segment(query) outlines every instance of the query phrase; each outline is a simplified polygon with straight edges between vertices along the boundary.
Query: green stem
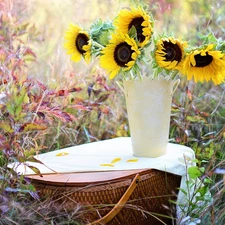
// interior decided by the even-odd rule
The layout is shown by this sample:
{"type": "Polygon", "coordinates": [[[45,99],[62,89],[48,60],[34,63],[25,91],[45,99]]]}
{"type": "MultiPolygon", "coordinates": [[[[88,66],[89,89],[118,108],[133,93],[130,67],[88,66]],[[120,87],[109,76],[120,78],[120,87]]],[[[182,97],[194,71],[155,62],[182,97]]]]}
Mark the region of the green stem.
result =
{"type": "Polygon", "coordinates": [[[155,70],[154,69],[153,75],[153,79],[157,79],[158,77],[158,72],[155,70]]]}
{"type": "Polygon", "coordinates": [[[131,80],[134,80],[135,77],[132,70],[130,70],[130,76],[131,80]]]}
{"type": "Polygon", "coordinates": [[[104,46],[95,41],[93,41],[93,45],[101,49],[105,48],[104,47],[104,46]]]}
{"type": "Polygon", "coordinates": [[[138,79],[139,78],[142,82],[143,78],[141,74],[140,71],[140,70],[135,71],[137,72],[138,79]]]}
{"type": "Polygon", "coordinates": [[[178,73],[178,71],[172,71],[170,78],[171,76],[171,80],[175,80],[174,79],[178,73]]]}

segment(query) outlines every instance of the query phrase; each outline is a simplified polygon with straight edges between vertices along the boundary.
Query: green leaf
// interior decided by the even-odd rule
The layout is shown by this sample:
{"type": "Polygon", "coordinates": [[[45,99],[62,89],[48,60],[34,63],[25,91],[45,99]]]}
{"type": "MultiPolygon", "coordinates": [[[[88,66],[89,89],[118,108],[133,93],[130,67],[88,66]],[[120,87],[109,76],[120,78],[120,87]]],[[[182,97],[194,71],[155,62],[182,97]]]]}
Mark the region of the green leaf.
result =
{"type": "Polygon", "coordinates": [[[100,35],[98,35],[98,40],[96,41],[100,42],[98,43],[104,46],[106,46],[109,42],[109,31],[105,30],[107,31],[101,31],[100,35]]]}
{"type": "Polygon", "coordinates": [[[8,103],[7,105],[6,103],[7,110],[9,113],[10,114],[13,116],[14,116],[14,112],[15,108],[14,105],[9,102],[8,103]]]}
{"type": "Polygon", "coordinates": [[[136,39],[137,37],[137,31],[135,27],[136,26],[133,26],[129,29],[128,34],[130,38],[132,38],[136,39]]]}
{"type": "Polygon", "coordinates": [[[39,169],[36,167],[29,165],[27,165],[31,170],[35,172],[35,174],[36,174],[42,177],[42,175],[39,169]]]}
{"type": "Polygon", "coordinates": [[[200,167],[199,169],[202,174],[205,172],[205,168],[204,167],[200,167]]]}
{"type": "Polygon", "coordinates": [[[43,125],[40,125],[36,123],[26,123],[24,124],[20,127],[19,132],[28,132],[40,130],[45,130],[47,127],[43,125]]]}
{"type": "Polygon", "coordinates": [[[13,133],[13,131],[14,131],[12,127],[9,123],[10,122],[2,122],[4,121],[0,122],[0,126],[3,131],[7,133],[13,133]]]}
{"type": "Polygon", "coordinates": [[[225,42],[224,41],[220,41],[216,48],[216,50],[218,50],[224,52],[225,50],[225,42]]]}
{"type": "Polygon", "coordinates": [[[212,32],[208,33],[210,34],[204,35],[200,33],[197,33],[197,35],[199,38],[199,39],[203,41],[203,44],[216,43],[217,43],[217,39],[213,33],[212,32]]]}
{"type": "Polygon", "coordinates": [[[185,194],[186,195],[187,195],[187,191],[185,189],[181,188],[179,190],[185,194]]]}
{"type": "Polygon", "coordinates": [[[203,198],[207,193],[208,191],[208,187],[204,185],[203,187],[202,185],[202,187],[198,189],[198,191],[203,198]]]}
{"type": "Polygon", "coordinates": [[[27,94],[27,91],[25,87],[23,87],[19,90],[18,91],[18,92],[16,96],[15,101],[16,105],[19,106],[23,104],[21,103],[27,103],[29,102],[29,98],[27,94]]]}
{"type": "Polygon", "coordinates": [[[203,117],[199,116],[187,116],[187,120],[193,122],[201,122],[206,123],[206,121],[203,117]]]}
{"type": "Polygon", "coordinates": [[[202,173],[197,166],[193,166],[188,168],[188,173],[190,177],[190,178],[195,179],[201,176],[202,173]]]}
{"type": "Polygon", "coordinates": [[[199,160],[197,159],[193,159],[192,162],[195,163],[199,163],[199,160]]]}
{"type": "Polygon", "coordinates": [[[19,117],[20,113],[21,115],[22,109],[22,105],[20,104],[21,105],[17,105],[15,109],[14,115],[15,117],[19,117]]]}
{"type": "Polygon", "coordinates": [[[102,28],[103,24],[102,20],[101,19],[97,19],[92,25],[90,29],[90,33],[93,35],[97,35],[101,28],[102,28]]]}
{"type": "Polygon", "coordinates": [[[113,24],[109,21],[105,22],[104,21],[102,28],[104,30],[113,30],[114,28],[113,24]]]}

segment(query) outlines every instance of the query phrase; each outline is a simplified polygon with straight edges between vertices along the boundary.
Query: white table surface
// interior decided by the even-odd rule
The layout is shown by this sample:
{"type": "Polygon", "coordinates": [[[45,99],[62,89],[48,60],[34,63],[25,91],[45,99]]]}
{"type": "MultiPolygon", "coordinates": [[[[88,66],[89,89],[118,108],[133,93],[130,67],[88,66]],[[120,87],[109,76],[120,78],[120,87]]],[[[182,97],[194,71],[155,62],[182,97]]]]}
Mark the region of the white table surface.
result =
{"type": "Polygon", "coordinates": [[[168,172],[182,176],[186,175],[186,170],[188,166],[193,165],[192,161],[196,158],[194,152],[191,148],[181,145],[168,143],[167,147],[167,151],[165,155],[155,158],[151,158],[137,157],[133,156],[131,142],[131,138],[127,137],[120,137],[118,138],[95,142],[57,150],[47,153],[40,154],[35,157],[43,163],[42,164],[31,162],[26,162],[25,164],[15,163],[8,166],[12,168],[17,172],[28,175],[29,174],[34,174],[34,171],[27,167],[27,164],[37,167],[42,174],[51,173],[67,173],[76,172],[99,171],[120,170],[141,169],[150,168],[168,172]],[[119,159],[119,161],[112,163],[113,159],[119,159]]]}

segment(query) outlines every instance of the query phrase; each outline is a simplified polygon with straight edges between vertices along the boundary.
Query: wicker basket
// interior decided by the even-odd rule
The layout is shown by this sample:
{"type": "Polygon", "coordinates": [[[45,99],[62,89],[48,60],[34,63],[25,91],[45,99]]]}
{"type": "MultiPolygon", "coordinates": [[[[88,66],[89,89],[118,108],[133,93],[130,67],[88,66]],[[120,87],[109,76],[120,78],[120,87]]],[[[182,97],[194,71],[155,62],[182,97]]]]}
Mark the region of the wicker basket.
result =
{"type": "Polygon", "coordinates": [[[36,176],[31,176],[32,182],[42,197],[48,195],[68,209],[74,209],[78,206],[86,207],[82,214],[86,224],[134,225],[154,225],[163,224],[162,221],[167,225],[172,224],[172,218],[175,218],[175,205],[171,206],[170,200],[176,201],[177,197],[178,189],[180,185],[181,177],[173,174],[151,169],[145,170],[114,171],[100,172],[75,173],[67,174],[49,174],[42,177],[36,176]]]}

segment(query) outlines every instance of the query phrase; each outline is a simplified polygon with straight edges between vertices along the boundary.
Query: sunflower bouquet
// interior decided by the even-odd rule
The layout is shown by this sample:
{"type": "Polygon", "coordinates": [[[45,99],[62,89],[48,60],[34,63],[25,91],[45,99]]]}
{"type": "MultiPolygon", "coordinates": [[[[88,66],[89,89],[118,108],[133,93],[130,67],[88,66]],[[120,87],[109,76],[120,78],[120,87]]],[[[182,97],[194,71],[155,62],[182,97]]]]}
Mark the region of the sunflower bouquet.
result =
{"type": "Polygon", "coordinates": [[[88,62],[94,57],[99,59],[100,66],[108,72],[110,80],[120,74],[124,80],[142,79],[147,74],[141,69],[143,66],[152,68],[152,79],[156,79],[163,75],[169,79],[174,79],[179,74],[186,76],[188,80],[194,79],[195,82],[206,82],[211,81],[217,85],[223,83],[225,79],[225,45],[223,41],[219,40],[212,34],[206,36],[202,36],[202,42],[201,46],[189,47],[186,41],[182,41],[171,36],[154,34],[154,23],[152,15],[140,5],[138,8],[122,9],[112,21],[103,21],[99,19],[93,23],[88,31],[84,30],[81,26],[71,24],[65,34],[65,47],[72,60],[76,62],[83,58],[88,62]]]}

